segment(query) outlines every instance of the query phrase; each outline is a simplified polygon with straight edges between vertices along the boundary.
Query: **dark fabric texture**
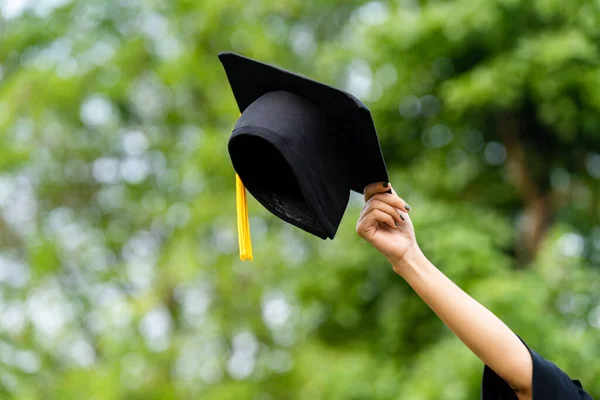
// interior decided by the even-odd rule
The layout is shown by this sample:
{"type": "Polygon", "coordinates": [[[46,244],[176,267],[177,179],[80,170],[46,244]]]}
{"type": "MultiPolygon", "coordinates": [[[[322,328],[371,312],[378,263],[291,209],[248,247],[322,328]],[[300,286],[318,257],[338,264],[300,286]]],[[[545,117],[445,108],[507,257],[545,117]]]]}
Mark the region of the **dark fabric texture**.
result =
{"type": "MultiPolygon", "coordinates": [[[[583,388],[580,382],[576,380],[571,380],[570,377],[557,366],[534,351],[521,339],[529,351],[531,355],[533,363],[532,400],[592,400],[592,398],[583,388]]],[[[508,384],[490,368],[486,365],[484,369],[482,382],[481,397],[482,400],[518,400],[516,394],[508,384]]]]}
{"type": "Polygon", "coordinates": [[[248,191],[266,208],[281,219],[323,239],[334,238],[348,203],[351,189],[362,194],[365,185],[375,182],[387,182],[389,178],[371,115],[365,105],[348,93],[290,72],[232,53],[220,53],[219,57],[224,67],[239,108],[242,113],[229,139],[228,148],[233,166],[248,191]]]}
{"type": "Polygon", "coordinates": [[[266,208],[282,219],[321,238],[334,237],[349,200],[348,153],[348,144],[331,119],[303,97],[284,91],[273,91],[262,96],[248,107],[239,119],[229,141],[229,150],[234,167],[250,193],[266,208]]]}

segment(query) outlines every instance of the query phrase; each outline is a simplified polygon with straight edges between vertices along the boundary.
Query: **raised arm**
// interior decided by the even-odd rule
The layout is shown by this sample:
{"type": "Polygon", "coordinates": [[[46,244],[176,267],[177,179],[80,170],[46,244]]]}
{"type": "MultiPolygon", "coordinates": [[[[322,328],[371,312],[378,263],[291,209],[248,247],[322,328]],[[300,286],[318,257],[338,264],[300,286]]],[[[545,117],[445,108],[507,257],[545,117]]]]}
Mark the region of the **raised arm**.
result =
{"type": "Polygon", "coordinates": [[[408,214],[410,207],[392,190],[392,194],[384,193],[392,187],[382,183],[375,183],[365,187],[365,203],[358,220],[356,230],[358,234],[385,255],[392,265],[395,272],[401,276],[470,350],[514,389],[519,399],[531,399],[532,385],[532,360],[529,351],[516,335],[497,317],[456,285],[429,261],[418,246],[411,220],[408,214]]]}

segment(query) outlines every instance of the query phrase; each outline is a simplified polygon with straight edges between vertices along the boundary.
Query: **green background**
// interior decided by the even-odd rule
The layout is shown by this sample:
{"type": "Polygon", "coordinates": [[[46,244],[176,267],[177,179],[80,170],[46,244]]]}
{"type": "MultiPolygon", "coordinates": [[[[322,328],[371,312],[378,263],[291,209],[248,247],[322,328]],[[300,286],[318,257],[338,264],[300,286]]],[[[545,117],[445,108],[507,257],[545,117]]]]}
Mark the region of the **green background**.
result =
{"type": "Polygon", "coordinates": [[[426,255],[447,275],[506,322],[531,347],[561,367],[596,397],[600,396],[600,2],[588,0],[457,0],[453,1],[229,0],[225,1],[4,0],[0,14],[0,399],[373,399],[448,400],[478,399],[483,366],[392,270],[388,262],[354,232],[363,197],[354,193],[334,241],[323,241],[275,218],[249,197],[254,262],[241,262],[238,257],[234,175],[226,143],[239,113],[216,53],[230,49],[351,91],[371,108],[394,189],[409,203],[419,242],[426,255]]]}

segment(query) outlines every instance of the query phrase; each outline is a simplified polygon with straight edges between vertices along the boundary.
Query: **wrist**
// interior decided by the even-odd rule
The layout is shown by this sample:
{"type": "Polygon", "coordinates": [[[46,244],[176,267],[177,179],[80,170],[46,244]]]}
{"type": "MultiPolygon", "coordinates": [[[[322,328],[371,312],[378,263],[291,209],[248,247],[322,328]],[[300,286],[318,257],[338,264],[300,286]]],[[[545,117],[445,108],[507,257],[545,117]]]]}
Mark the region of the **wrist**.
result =
{"type": "Polygon", "coordinates": [[[418,270],[421,266],[426,265],[427,261],[426,257],[416,242],[415,244],[410,247],[406,250],[402,256],[395,259],[389,260],[392,264],[393,270],[400,276],[404,277],[412,271],[418,270]]]}

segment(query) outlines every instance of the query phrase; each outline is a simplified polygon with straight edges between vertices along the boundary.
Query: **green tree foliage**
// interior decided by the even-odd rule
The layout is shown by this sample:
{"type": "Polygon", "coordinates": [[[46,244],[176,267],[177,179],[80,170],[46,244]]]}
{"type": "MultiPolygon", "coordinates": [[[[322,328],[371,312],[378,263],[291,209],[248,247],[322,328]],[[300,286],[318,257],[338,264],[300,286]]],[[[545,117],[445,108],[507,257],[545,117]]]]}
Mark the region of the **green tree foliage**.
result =
{"type": "Polygon", "coordinates": [[[230,49],[353,91],[371,107],[395,189],[412,205],[418,239],[425,252],[445,273],[510,325],[528,344],[582,382],[594,397],[600,397],[600,134],[599,3],[580,0],[490,0],[345,2],[336,0],[314,1],[20,1],[9,0],[0,5],[0,399],[378,399],[445,400],[478,398],[482,365],[445,327],[375,251],[353,232],[363,198],[354,194],[335,241],[322,241],[276,219],[251,198],[249,202],[255,261],[238,260],[234,195],[235,179],[225,145],[238,113],[216,53],[230,49]]]}

